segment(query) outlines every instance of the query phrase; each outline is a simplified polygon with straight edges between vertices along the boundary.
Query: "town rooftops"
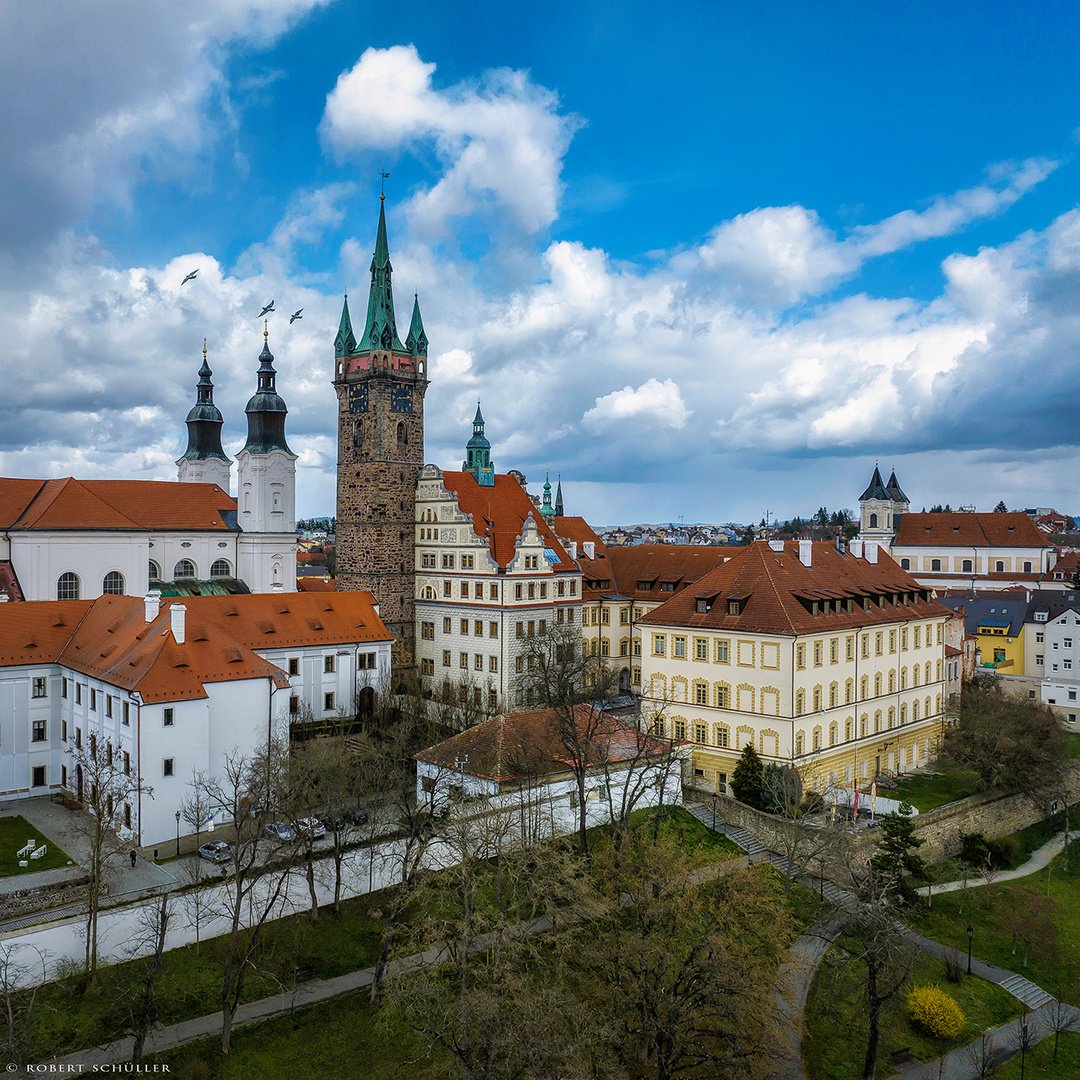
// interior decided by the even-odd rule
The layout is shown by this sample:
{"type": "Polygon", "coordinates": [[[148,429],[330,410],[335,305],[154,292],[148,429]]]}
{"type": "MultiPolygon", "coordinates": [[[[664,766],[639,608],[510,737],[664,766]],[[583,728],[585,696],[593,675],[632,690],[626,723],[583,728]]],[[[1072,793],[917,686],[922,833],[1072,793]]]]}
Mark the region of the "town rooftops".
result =
{"type": "Polygon", "coordinates": [[[824,632],[949,614],[916,580],[879,549],[875,562],[838,550],[832,542],[756,542],[739,550],[725,563],[674,595],[658,608],[641,616],[641,624],[781,634],[824,632]],[[800,559],[800,547],[809,557],[809,567],[800,559]]]}
{"type": "MultiPolygon", "coordinates": [[[[561,736],[563,725],[557,710],[547,709],[500,715],[466,730],[415,755],[417,760],[453,771],[463,768],[469,775],[501,783],[568,771],[572,767],[570,754],[561,736]],[[459,764],[467,757],[467,766],[459,764]]],[[[671,751],[671,742],[646,735],[630,724],[583,703],[574,709],[574,725],[569,734],[570,744],[586,748],[588,761],[593,765],[616,764],[646,757],[658,757],[671,751]]]]}
{"type": "Polygon", "coordinates": [[[335,594],[271,594],[186,597],[164,602],[149,624],[146,620],[146,601],[138,597],[106,595],[95,600],[32,602],[0,607],[0,667],[35,663],[57,663],[131,692],[138,692],[145,703],[206,697],[204,684],[265,677],[282,689],[290,684],[284,671],[257,655],[254,650],[390,641],[391,636],[376,613],[370,592],[335,594]],[[174,634],[172,608],[181,604],[185,608],[183,642],[178,643],[174,634]]]}
{"type": "Polygon", "coordinates": [[[607,589],[614,589],[614,578],[607,547],[582,516],[556,516],[553,520],[552,525],[555,532],[561,539],[575,543],[577,553],[576,562],[582,573],[586,588],[607,589]],[[587,544],[592,546],[586,549],[587,544]]]}
{"type": "Polygon", "coordinates": [[[455,494],[460,510],[472,516],[474,533],[488,540],[491,556],[500,567],[505,569],[514,558],[516,543],[523,534],[527,518],[531,515],[545,547],[552,553],[553,569],[557,571],[571,571],[577,569],[555,535],[549,524],[519,482],[509,474],[494,474],[492,486],[481,486],[471,474],[466,472],[444,471],[440,477],[444,487],[455,494]]]}
{"type": "MultiPolygon", "coordinates": [[[[981,631],[1004,631],[1003,636],[1015,637],[1019,635],[1025,622],[1029,619],[1038,605],[1038,600],[1029,600],[1026,592],[1018,590],[1014,592],[986,592],[973,596],[969,594],[949,595],[941,598],[939,603],[963,616],[966,634],[976,635],[981,631]]],[[[1054,603],[1062,603],[1062,594],[1044,594],[1044,596],[1054,596],[1054,603]]]]}
{"type": "Polygon", "coordinates": [[[899,548],[911,546],[1045,548],[1051,546],[1044,535],[1025,513],[976,513],[954,512],[950,513],[906,513],[899,522],[893,548],[899,548]]]}
{"type": "Polygon", "coordinates": [[[235,500],[217,485],[139,480],[78,480],[69,477],[52,480],[0,478],[0,527],[10,531],[35,530],[80,531],[237,531],[235,500]]]}

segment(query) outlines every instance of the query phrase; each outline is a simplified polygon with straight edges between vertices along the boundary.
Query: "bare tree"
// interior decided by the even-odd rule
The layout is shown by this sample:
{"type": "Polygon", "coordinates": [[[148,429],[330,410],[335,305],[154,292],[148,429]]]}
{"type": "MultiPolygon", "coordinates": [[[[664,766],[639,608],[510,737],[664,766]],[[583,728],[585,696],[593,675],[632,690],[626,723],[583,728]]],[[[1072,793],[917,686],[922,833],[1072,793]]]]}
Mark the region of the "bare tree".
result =
{"type": "Polygon", "coordinates": [[[181,800],[180,806],[181,818],[195,835],[197,849],[201,836],[201,832],[210,820],[212,809],[206,797],[206,790],[203,772],[193,768],[192,777],[188,784],[186,794],[181,800]]]}
{"type": "Polygon", "coordinates": [[[122,837],[121,830],[130,830],[130,806],[137,794],[152,795],[152,789],[142,785],[138,774],[130,770],[130,757],[114,751],[112,743],[91,732],[86,746],[78,746],[74,751],[75,768],[81,771],[84,813],[78,822],[89,843],[90,853],[88,862],[89,878],[85,932],[85,985],[87,990],[95,989],[98,960],[98,918],[105,887],[105,873],[111,860],[129,850],[131,841],[122,837]]]}
{"type": "Polygon", "coordinates": [[[167,934],[173,914],[173,907],[170,894],[164,892],[154,905],[142,908],[134,937],[131,943],[131,952],[138,953],[149,947],[150,954],[141,983],[140,992],[133,1008],[133,1044],[131,1061],[134,1066],[140,1066],[146,1037],[159,1016],[155,995],[157,980],[161,969],[167,934]]]}
{"type": "Polygon", "coordinates": [[[983,1031],[980,1037],[968,1045],[965,1051],[965,1055],[977,1077],[982,1078],[989,1076],[1000,1061],[1001,1053],[995,1046],[991,1034],[987,1031],[983,1031]]]}
{"type": "Polygon", "coordinates": [[[551,711],[558,738],[576,782],[578,803],[578,842],[582,856],[588,858],[586,787],[588,776],[604,758],[597,750],[610,736],[613,719],[603,711],[602,703],[616,692],[617,674],[602,663],[602,657],[585,654],[577,630],[571,627],[558,627],[547,633],[528,639],[523,658],[523,674],[519,677],[518,684],[527,704],[551,711]]]}
{"type": "Polygon", "coordinates": [[[0,1007],[3,1011],[4,1054],[12,1071],[26,1066],[29,1049],[29,1034],[39,987],[47,982],[46,964],[47,954],[33,946],[18,942],[0,942],[0,1007]]]}
{"type": "Polygon", "coordinates": [[[1044,1007],[1044,1012],[1049,1028],[1054,1033],[1053,1060],[1057,1062],[1058,1052],[1058,1042],[1060,1034],[1080,1030],[1080,1015],[1077,1008],[1056,997],[1044,1007]]]}
{"type": "Polygon", "coordinates": [[[1037,1027],[1030,1013],[1026,1013],[1020,1019],[1012,1034],[1012,1045],[1020,1056],[1020,1080],[1024,1080],[1027,1054],[1033,1050],[1038,1041],[1038,1034],[1037,1027]]]}
{"type": "Polygon", "coordinates": [[[235,823],[236,836],[231,848],[230,872],[218,895],[220,913],[228,920],[229,928],[223,967],[220,999],[223,1013],[221,1043],[222,1053],[229,1053],[233,1019],[265,925],[280,902],[290,870],[289,850],[264,839],[264,827],[281,802],[287,750],[279,744],[273,743],[261,753],[249,756],[237,750],[227,754],[219,776],[203,779],[205,797],[235,823]]]}

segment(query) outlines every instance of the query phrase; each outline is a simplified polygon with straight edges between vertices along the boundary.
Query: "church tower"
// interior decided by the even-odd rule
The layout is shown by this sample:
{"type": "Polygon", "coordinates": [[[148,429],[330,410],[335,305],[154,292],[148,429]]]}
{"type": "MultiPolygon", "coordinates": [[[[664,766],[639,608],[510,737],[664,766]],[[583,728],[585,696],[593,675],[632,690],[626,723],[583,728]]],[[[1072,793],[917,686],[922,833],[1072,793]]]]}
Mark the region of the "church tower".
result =
{"type": "Polygon", "coordinates": [[[264,347],[261,353],[256,392],[247,403],[248,434],[246,444],[237,455],[238,477],[238,523],[242,531],[238,544],[239,567],[237,575],[247,583],[253,593],[296,592],[295,482],[296,460],[285,439],[286,404],[276,390],[276,373],[268,343],[268,333],[264,328],[264,347]]]}
{"type": "Polygon", "coordinates": [[[399,670],[414,667],[415,528],[415,497],[417,478],[424,461],[423,403],[427,385],[427,340],[415,296],[409,333],[403,345],[396,328],[384,204],[382,195],[365,325],[359,340],[354,335],[346,296],[335,346],[335,389],[338,400],[337,545],[337,590],[371,590],[380,606],[380,616],[394,637],[393,664],[399,670]]]}
{"type": "Polygon", "coordinates": [[[894,469],[887,484],[883,480],[876,464],[869,486],[860,497],[860,539],[876,541],[890,548],[900,519],[909,508],[909,500],[900,487],[894,469]]]}
{"type": "Polygon", "coordinates": [[[197,400],[187,417],[188,439],[187,451],[177,461],[179,482],[192,483],[216,483],[228,494],[230,490],[231,461],[223,451],[221,440],[222,415],[213,400],[212,372],[208,365],[206,343],[204,338],[203,361],[198,373],[197,400]]]}
{"type": "Polygon", "coordinates": [[[473,434],[466,446],[466,458],[462,466],[462,470],[471,474],[481,487],[494,487],[493,466],[491,462],[490,443],[484,435],[485,423],[479,401],[473,424],[473,434]]]}

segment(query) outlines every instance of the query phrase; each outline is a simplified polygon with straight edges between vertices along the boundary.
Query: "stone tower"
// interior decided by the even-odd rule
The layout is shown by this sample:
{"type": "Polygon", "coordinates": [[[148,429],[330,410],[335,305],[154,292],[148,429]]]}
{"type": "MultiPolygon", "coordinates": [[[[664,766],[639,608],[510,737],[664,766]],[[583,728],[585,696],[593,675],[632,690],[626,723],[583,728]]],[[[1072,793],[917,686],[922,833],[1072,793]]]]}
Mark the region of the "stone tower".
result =
{"type": "Polygon", "coordinates": [[[418,475],[424,461],[423,406],[427,384],[427,340],[415,296],[410,331],[403,345],[396,328],[384,207],[382,196],[365,326],[359,339],[354,336],[346,296],[335,346],[335,390],[338,398],[337,547],[337,590],[371,590],[380,606],[380,616],[395,638],[393,662],[397,672],[414,667],[415,529],[415,494],[418,475]]]}
{"type": "Polygon", "coordinates": [[[223,450],[221,441],[222,415],[213,400],[212,372],[207,363],[207,352],[204,338],[203,361],[198,373],[197,400],[187,416],[188,445],[185,453],[177,462],[179,482],[218,484],[226,493],[230,491],[231,461],[223,450]]]}

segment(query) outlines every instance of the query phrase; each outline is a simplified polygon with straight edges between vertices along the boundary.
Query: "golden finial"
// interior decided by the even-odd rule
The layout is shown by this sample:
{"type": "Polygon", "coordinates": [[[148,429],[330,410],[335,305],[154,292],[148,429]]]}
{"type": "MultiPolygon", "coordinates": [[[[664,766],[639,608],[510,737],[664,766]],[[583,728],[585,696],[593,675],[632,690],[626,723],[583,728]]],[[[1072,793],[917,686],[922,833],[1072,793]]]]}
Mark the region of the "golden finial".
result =
{"type": "Polygon", "coordinates": [[[264,318],[264,342],[268,341],[268,320],[264,318]]]}
{"type": "Polygon", "coordinates": [[[203,348],[204,362],[206,361],[207,353],[207,340],[204,336],[204,344],[203,348]]]}

